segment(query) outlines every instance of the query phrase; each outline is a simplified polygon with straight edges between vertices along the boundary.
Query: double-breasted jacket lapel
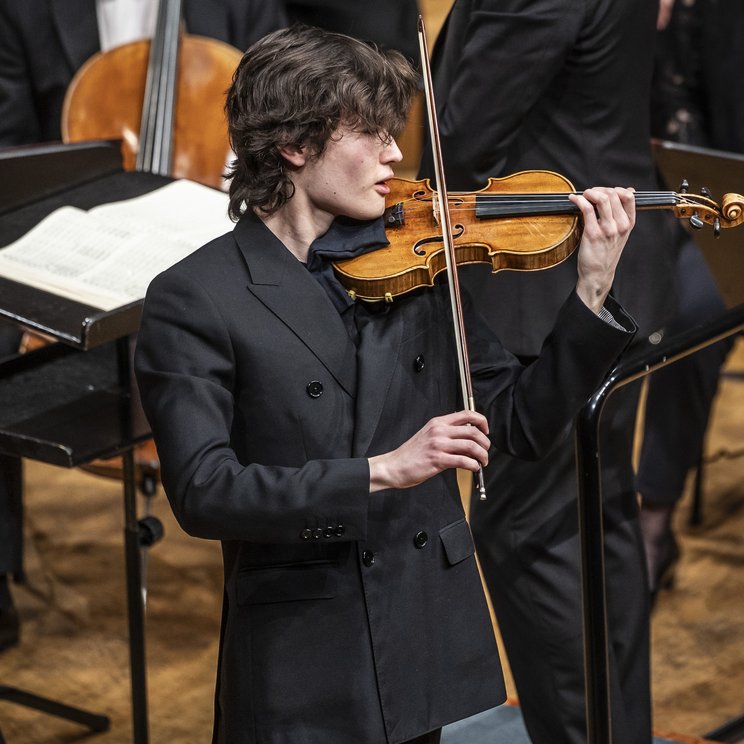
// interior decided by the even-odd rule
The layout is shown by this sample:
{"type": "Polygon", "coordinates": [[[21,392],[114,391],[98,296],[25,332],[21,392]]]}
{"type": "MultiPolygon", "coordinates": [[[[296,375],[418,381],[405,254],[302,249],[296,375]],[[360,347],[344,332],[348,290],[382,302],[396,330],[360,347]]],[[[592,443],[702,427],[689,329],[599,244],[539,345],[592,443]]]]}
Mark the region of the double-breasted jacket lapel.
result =
{"type": "Polygon", "coordinates": [[[94,54],[100,50],[96,8],[96,0],[50,0],[52,18],[68,63],[73,71],[77,70],[94,54]]]}
{"type": "Polygon", "coordinates": [[[299,340],[308,347],[349,395],[356,396],[356,349],[338,313],[322,288],[310,275],[305,268],[275,236],[258,220],[248,215],[235,226],[234,235],[249,270],[251,280],[247,289],[295,333],[299,340]]]}
{"type": "Polygon", "coordinates": [[[375,432],[395,369],[405,322],[404,313],[382,313],[376,322],[366,323],[358,349],[351,339],[341,318],[323,289],[309,274],[305,268],[260,221],[247,216],[236,225],[234,235],[249,270],[251,280],[247,289],[295,333],[299,340],[311,350],[348,394],[357,399],[353,456],[364,456],[375,432]]]}

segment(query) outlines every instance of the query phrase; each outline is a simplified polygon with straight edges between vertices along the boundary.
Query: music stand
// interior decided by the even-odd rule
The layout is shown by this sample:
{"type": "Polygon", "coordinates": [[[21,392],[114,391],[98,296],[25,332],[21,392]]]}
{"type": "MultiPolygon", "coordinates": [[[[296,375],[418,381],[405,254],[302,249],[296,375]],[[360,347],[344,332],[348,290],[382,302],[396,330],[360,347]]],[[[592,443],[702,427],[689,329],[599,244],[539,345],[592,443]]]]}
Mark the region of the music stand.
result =
{"type": "MultiPolygon", "coordinates": [[[[139,527],[137,522],[133,446],[151,437],[149,428],[133,393],[130,366],[130,335],[138,331],[142,300],[106,312],[0,276],[0,317],[46,334],[61,342],[17,357],[0,365],[0,394],[5,402],[0,408],[0,451],[9,455],[33,459],[64,467],[76,467],[98,458],[123,456],[124,536],[134,743],[148,744],[144,622],[139,527]]],[[[122,172],[118,145],[110,143],[17,148],[0,153],[0,184],[11,184],[10,173],[21,179],[0,192],[0,245],[6,245],[21,236],[57,208],[68,204],[86,209],[97,204],[137,196],[168,183],[171,179],[151,174],[122,172]]],[[[96,731],[108,729],[108,718],[3,686],[0,697],[86,725],[96,731]]]]}
{"type": "MultiPolygon", "coordinates": [[[[605,588],[600,445],[599,429],[602,410],[609,396],[620,388],[682,358],[744,330],[744,293],[740,282],[744,271],[743,237],[736,229],[722,230],[721,237],[715,240],[710,229],[693,232],[723,293],[729,309],[717,318],[669,338],[656,345],[646,344],[620,361],[580,412],[576,429],[576,444],[582,575],[582,594],[587,735],[588,744],[612,744],[607,615],[605,588]]],[[[671,188],[677,190],[682,177],[689,181],[691,192],[699,193],[700,187],[707,186],[719,198],[725,190],[744,189],[744,156],[656,141],[652,145],[658,167],[671,188]]],[[[744,716],[704,736],[712,739],[744,730],[744,716]]]]}
{"type": "MultiPolygon", "coordinates": [[[[744,193],[744,155],[691,146],[653,139],[652,143],[655,162],[664,181],[669,189],[677,191],[683,179],[689,181],[689,192],[699,194],[702,187],[707,187],[711,192],[714,200],[719,202],[725,192],[744,193]]],[[[744,302],[744,233],[741,228],[722,229],[719,238],[715,238],[712,229],[691,230],[692,236],[702,252],[728,307],[732,308],[744,302]]]]}

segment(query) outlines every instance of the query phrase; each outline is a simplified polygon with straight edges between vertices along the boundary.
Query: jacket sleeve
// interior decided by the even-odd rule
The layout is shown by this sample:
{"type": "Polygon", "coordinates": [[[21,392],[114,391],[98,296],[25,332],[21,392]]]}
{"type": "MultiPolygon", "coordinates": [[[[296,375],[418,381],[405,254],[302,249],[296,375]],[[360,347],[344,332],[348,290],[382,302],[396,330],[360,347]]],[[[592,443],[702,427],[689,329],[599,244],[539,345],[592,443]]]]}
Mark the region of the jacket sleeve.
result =
{"type": "MultiPolygon", "coordinates": [[[[359,540],[366,534],[369,493],[369,465],[365,458],[346,458],[309,461],[296,467],[283,467],[253,462],[240,462],[230,440],[238,391],[235,387],[235,361],[229,329],[208,293],[193,279],[168,271],[155,279],[148,290],[135,356],[135,369],[143,406],[151,426],[160,457],[163,484],[177,520],[188,533],[204,538],[249,540],[258,542],[297,543],[314,538],[316,530],[328,531],[331,540],[359,540]]],[[[281,395],[281,391],[272,392],[270,381],[256,381],[267,386],[267,395],[281,395]]]]}
{"type": "Polygon", "coordinates": [[[538,459],[546,454],[561,436],[565,435],[580,409],[602,382],[619,356],[632,339],[636,330],[636,324],[610,296],[604,306],[613,315],[614,325],[599,318],[572,292],[560,310],[553,329],[535,360],[524,368],[516,358],[507,353],[479,315],[474,317],[468,330],[472,374],[477,406],[488,418],[490,437],[495,448],[523,459],[538,459]]]}

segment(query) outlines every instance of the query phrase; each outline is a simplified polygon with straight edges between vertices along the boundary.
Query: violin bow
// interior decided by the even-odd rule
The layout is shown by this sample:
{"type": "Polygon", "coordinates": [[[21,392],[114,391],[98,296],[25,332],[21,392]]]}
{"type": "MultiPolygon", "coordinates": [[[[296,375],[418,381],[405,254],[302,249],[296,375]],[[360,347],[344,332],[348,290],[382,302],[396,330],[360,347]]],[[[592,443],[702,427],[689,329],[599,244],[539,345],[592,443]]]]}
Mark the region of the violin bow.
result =
{"type": "MultiPolygon", "coordinates": [[[[418,21],[418,36],[425,95],[433,158],[436,190],[438,196],[433,202],[432,206],[439,218],[445,255],[456,348],[464,409],[475,412],[475,407],[467,347],[456,257],[453,243],[448,194],[446,186],[431,72],[426,34],[423,18],[419,14],[418,21]]],[[[477,474],[477,488],[480,500],[486,500],[486,495],[483,468],[479,467],[477,474]]]]}

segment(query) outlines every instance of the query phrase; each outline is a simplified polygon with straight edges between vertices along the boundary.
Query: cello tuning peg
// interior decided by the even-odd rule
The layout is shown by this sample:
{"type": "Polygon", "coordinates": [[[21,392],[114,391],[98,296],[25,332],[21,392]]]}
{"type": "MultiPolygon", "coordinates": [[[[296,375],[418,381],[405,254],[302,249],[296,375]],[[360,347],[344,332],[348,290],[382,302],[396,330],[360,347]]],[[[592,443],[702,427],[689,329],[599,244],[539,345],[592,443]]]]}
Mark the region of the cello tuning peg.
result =
{"type": "Polygon", "coordinates": [[[706,187],[702,187],[701,190],[701,195],[709,199],[713,199],[712,194],[710,190],[706,187]]]}
{"type": "Polygon", "coordinates": [[[691,227],[697,230],[701,229],[704,225],[703,221],[696,212],[691,215],[689,219],[689,223],[691,227]]]}
{"type": "Polygon", "coordinates": [[[713,224],[713,232],[714,238],[719,238],[721,233],[721,229],[720,218],[716,217],[713,224]]]}
{"type": "Polygon", "coordinates": [[[687,180],[688,179],[683,179],[680,184],[678,191],[679,193],[684,194],[688,192],[689,188],[689,184],[687,180]]]}

